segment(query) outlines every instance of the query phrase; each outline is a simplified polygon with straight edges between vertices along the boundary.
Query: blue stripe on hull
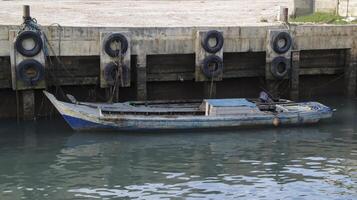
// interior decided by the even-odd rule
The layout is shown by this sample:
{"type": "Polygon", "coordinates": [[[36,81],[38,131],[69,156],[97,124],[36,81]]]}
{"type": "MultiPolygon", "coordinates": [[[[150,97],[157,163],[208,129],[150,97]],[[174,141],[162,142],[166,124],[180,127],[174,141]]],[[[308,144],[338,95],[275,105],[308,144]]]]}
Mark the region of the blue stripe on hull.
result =
{"type": "Polygon", "coordinates": [[[70,125],[72,129],[77,130],[82,130],[99,129],[109,129],[113,127],[109,126],[108,126],[92,122],[78,118],[66,115],[62,115],[66,122],[70,125]]]}

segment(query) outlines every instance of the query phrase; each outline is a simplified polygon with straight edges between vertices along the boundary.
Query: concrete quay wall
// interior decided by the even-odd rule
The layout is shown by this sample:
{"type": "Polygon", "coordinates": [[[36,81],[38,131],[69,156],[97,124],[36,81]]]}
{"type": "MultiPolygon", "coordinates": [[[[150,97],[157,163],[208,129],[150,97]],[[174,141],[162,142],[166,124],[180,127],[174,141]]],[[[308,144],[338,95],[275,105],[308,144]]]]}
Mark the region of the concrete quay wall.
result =
{"type": "MultiPolygon", "coordinates": [[[[100,54],[103,49],[101,45],[100,36],[101,32],[126,32],[130,34],[131,69],[132,83],[130,87],[120,89],[120,100],[185,99],[200,98],[255,97],[262,88],[276,92],[279,96],[289,98],[309,97],[313,87],[336,79],[343,80],[333,85],[337,93],[345,91],[348,96],[356,96],[357,40],[357,26],[317,25],[291,25],[277,24],[266,26],[199,27],[69,27],[43,26],[42,30],[49,40],[49,45],[54,50],[49,52],[48,58],[53,58],[57,55],[68,68],[64,70],[55,63],[48,64],[48,71],[53,75],[46,77],[47,88],[51,90],[59,86],[83,100],[88,100],[88,97],[101,96],[105,95],[104,89],[100,89],[98,85],[100,78],[100,54]],[[224,67],[222,79],[211,85],[207,82],[197,82],[195,75],[196,39],[197,31],[220,30],[224,36],[223,59],[224,67]],[[289,32],[293,40],[291,60],[292,58],[292,77],[284,82],[272,80],[267,75],[269,50],[269,42],[268,33],[273,30],[284,30],[289,32]],[[208,90],[213,91],[212,95],[207,95],[208,90]]],[[[11,26],[1,25],[0,30],[0,96],[7,102],[14,102],[17,92],[13,91],[11,85],[12,80],[10,56],[12,52],[10,47],[13,43],[9,34],[12,30],[19,30],[19,26],[11,26]]],[[[29,93],[24,91],[18,91],[20,98],[20,110],[24,112],[30,110],[30,114],[43,111],[43,97],[39,89],[29,93]],[[25,106],[24,102],[29,97],[34,100],[25,106]]],[[[11,117],[16,116],[17,110],[15,102],[8,106],[1,106],[3,117],[11,117]]],[[[331,88],[317,88],[314,92],[331,94],[331,88]]],[[[103,100],[93,97],[90,101],[103,100]]]]}
{"type": "MultiPolygon", "coordinates": [[[[155,54],[185,54],[194,53],[194,47],[195,35],[198,30],[221,30],[225,39],[224,52],[250,52],[265,51],[267,34],[268,30],[281,29],[289,29],[294,42],[294,50],[324,49],[335,49],[348,48],[352,49],[354,55],[356,51],[357,29],[356,25],[345,26],[331,25],[293,25],[289,27],[282,25],[274,25],[272,26],[253,26],[231,27],[187,27],[129,28],[73,27],[44,27],[43,30],[49,40],[51,46],[58,55],[65,56],[90,56],[99,55],[101,50],[99,38],[100,32],[113,32],[128,31],[131,35],[131,49],[132,55],[144,54],[148,55],[155,54]]],[[[9,30],[19,30],[19,26],[8,26],[2,25],[0,28],[0,56],[10,56],[10,51],[9,30]]]]}

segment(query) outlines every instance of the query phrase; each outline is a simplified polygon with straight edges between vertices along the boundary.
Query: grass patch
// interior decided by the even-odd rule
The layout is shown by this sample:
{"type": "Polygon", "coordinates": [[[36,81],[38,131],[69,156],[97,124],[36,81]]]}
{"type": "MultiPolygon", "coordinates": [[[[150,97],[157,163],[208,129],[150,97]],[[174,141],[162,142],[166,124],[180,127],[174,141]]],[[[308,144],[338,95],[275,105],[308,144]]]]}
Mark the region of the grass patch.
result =
{"type": "Polygon", "coordinates": [[[357,20],[355,20],[351,22],[347,22],[343,20],[345,18],[331,13],[317,12],[310,15],[295,17],[297,18],[293,18],[289,21],[293,22],[310,23],[329,24],[357,24],[357,20]]]}

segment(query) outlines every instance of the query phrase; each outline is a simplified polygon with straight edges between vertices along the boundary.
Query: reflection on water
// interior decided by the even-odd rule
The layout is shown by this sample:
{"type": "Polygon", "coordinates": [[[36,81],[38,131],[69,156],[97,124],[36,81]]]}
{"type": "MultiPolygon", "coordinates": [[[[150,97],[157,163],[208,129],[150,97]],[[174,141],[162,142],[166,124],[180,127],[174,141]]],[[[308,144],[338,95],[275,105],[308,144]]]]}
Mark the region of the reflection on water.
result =
{"type": "Polygon", "coordinates": [[[337,102],[338,112],[334,120],[315,126],[272,129],[216,131],[207,132],[155,133],[77,133],[70,130],[62,120],[17,124],[11,121],[3,121],[0,125],[0,199],[92,199],[130,198],[147,199],[170,198],[175,197],[193,199],[240,199],[357,199],[357,130],[355,114],[355,103],[337,102]]]}

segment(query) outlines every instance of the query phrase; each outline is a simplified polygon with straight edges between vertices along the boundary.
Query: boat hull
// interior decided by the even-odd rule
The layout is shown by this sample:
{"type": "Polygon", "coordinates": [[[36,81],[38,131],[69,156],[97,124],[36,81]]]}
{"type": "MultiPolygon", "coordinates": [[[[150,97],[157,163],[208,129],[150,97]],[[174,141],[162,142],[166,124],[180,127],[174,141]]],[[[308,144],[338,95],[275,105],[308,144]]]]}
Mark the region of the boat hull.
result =
{"type": "Polygon", "coordinates": [[[327,107],[318,112],[306,113],[294,112],[275,114],[264,112],[260,114],[245,114],[239,115],[217,116],[195,115],[179,116],[131,115],[126,114],[120,115],[109,115],[103,116],[98,109],[89,107],[84,105],[80,105],[58,101],[52,94],[47,93],[46,95],[57,109],[72,129],[77,130],[121,130],[125,131],[140,130],[180,129],[203,129],[216,128],[239,127],[266,126],[307,124],[316,123],[322,119],[332,117],[332,111],[327,107]]]}
{"type": "MultiPolygon", "coordinates": [[[[203,121],[198,119],[188,120],[182,120],[173,122],[164,119],[162,120],[151,120],[145,121],[141,119],[131,119],[123,120],[117,123],[112,121],[101,120],[97,121],[89,121],[82,118],[74,117],[75,116],[62,115],[66,122],[70,125],[73,130],[81,131],[82,130],[91,130],[95,131],[100,130],[119,130],[126,131],[149,130],[157,130],[192,129],[201,129],[218,128],[241,127],[274,126],[274,118],[259,119],[255,118],[246,119],[246,120],[236,118],[226,119],[228,118],[223,119],[207,120],[203,121]]],[[[288,118],[284,119],[280,117],[279,126],[284,125],[288,125],[311,124],[316,123],[320,121],[320,119],[315,118],[299,120],[299,119],[288,118]]]]}

